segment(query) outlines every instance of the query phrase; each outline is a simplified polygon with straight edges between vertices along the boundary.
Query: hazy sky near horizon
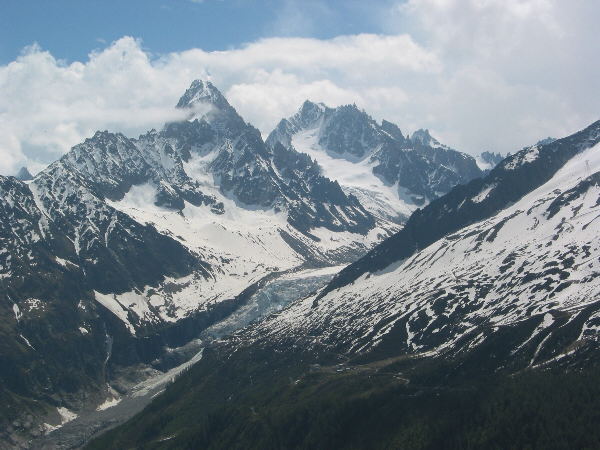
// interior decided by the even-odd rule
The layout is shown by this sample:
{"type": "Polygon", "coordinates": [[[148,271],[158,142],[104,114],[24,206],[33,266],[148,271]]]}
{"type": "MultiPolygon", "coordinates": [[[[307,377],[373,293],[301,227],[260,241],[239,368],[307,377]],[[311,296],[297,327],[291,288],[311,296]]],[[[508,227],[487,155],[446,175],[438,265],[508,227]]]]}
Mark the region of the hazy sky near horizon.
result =
{"type": "Polygon", "coordinates": [[[354,102],[379,120],[384,118],[398,124],[404,133],[427,127],[441,142],[474,155],[483,150],[511,152],[549,135],[559,137],[573,132],[600,118],[600,41],[595,30],[600,11],[600,2],[589,0],[384,0],[368,2],[349,0],[111,0],[82,2],[75,0],[4,0],[0,9],[0,174],[12,174],[23,164],[36,170],[55,159],[96,130],[107,129],[133,136],[180,116],[173,106],[193,79],[209,77],[244,118],[266,135],[281,118],[293,114],[305,98],[335,106],[354,102]]]}

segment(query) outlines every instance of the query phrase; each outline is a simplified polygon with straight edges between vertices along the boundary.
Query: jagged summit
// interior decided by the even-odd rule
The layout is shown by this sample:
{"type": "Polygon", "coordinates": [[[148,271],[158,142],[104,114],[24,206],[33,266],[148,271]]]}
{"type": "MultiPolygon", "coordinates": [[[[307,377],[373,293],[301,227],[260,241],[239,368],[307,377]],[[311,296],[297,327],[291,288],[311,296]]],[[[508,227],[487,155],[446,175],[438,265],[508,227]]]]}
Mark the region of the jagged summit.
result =
{"type": "Polygon", "coordinates": [[[207,104],[215,106],[220,109],[224,109],[230,107],[229,103],[221,93],[210,81],[197,79],[193,81],[190,86],[179,100],[176,106],[179,108],[192,108],[200,104],[207,104]]]}
{"type": "Polygon", "coordinates": [[[320,102],[314,102],[308,99],[306,99],[303,103],[301,107],[299,108],[298,112],[302,112],[306,110],[316,109],[319,110],[323,111],[328,108],[324,103],[320,102]]]}
{"type": "Polygon", "coordinates": [[[83,143],[89,143],[100,142],[105,143],[110,142],[125,141],[129,139],[126,136],[120,132],[113,132],[106,130],[97,130],[91,138],[86,138],[83,143]]]}
{"type": "Polygon", "coordinates": [[[23,166],[17,173],[14,177],[21,181],[28,181],[33,179],[33,177],[29,171],[27,167],[23,166]]]}
{"type": "Polygon", "coordinates": [[[431,132],[427,129],[419,129],[410,135],[410,140],[414,143],[418,143],[434,148],[448,148],[446,145],[442,144],[429,133],[431,132]]]}
{"type": "Polygon", "coordinates": [[[488,151],[484,151],[475,158],[480,169],[487,172],[494,168],[498,164],[505,158],[501,153],[497,153],[488,151]]]}
{"type": "Polygon", "coordinates": [[[413,134],[413,141],[404,136],[397,124],[384,120],[379,124],[368,114],[355,105],[345,105],[333,108],[306,100],[296,114],[281,121],[265,141],[272,149],[277,143],[307,154],[317,162],[326,176],[339,182],[345,191],[354,195],[376,216],[399,223],[415,209],[447,192],[458,183],[465,183],[482,174],[473,157],[451,149],[432,138],[428,131],[420,130],[413,134]]]}
{"type": "Polygon", "coordinates": [[[395,124],[384,119],[383,121],[382,119],[381,129],[389,135],[394,139],[399,141],[401,142],[405,139],[399,127],[395,124]]]}
{"type": "Polygon", "coordinates": [[[549,144],[555,141],[557,139],[552,137],[551,137],[547,137],[545,138],[540,140],[535,144],[538,145],[544,145],[549,144]]]}
{"type": "MultiPolygon", "coordinates": [[[[178,102],[176,106],[178,108],[191,111],[186,121],[191,122],[197,121],[202,123],[201,129],[208,127],[212,129],[212,133],[215,133],[232,138],[242,130],[248,130],[252,128],[254,134],[260,134],[257,130],[245,123],[245,121],[229,103],[219,90],[209,81],[203,80],[195,80],[185,92],[178,102]]],[[[181,132],[181,123],[175,123],[167,124],[167,128],[172,127],[176,128],[175,134],[181,132]]],[[[196,132],[205,132],[202,130],[196,129],[196,132]]],[[[175,130],[166,130],[168,134],[175,130]]]]}
{"type": "Polygon", "coordinates": [[[311,101],[307,99],[303,103],[294,117],[301,121],[305,123],[309,123],[314,122],[322,117],[324,113],[328,108],[325,104],[321,103],[316,103],[311,101]]]}
{"type": "Polygon", "coordinates": [[[355,104],[346,104],[335,107],[331,107],[321,102],[316,102],[306,99],[296,113],[288,119],[284,119],[281,121],[290,121],[293,125],[303,127],[312,127],[316,126],[318,122],[324,118],[329,119],[333,117],[338,121],[341,119],[358,122],[370,121],[374,120],[364,111],[355,104]]]}

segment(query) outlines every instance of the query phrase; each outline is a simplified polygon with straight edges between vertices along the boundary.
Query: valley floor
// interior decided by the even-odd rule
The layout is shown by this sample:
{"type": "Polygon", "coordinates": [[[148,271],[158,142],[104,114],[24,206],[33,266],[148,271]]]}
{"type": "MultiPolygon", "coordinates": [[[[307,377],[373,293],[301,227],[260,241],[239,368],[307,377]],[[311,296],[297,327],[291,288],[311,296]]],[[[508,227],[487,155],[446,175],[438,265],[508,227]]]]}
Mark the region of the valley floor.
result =
{"type": "Polygon", "coordinates": [[[120,448],[143,449],[399,449],[549,449],[600,448],[600,430],[597,426],[597,412],[600,407],[600,373],[598,364],[575,370],[527,370],[511,376],[505,373],[465,373],[461,365],[438,359],[416,358],[393,358],[359,365],[350,361],[331,366],[302,363],[297,358],[287,359],[284,354],[274,359],[271,351],[234,355],[225,363],[216,352],[212,352],[143,412],[122,426],[92,441],[86,448],[93,449],[120,448]]]}

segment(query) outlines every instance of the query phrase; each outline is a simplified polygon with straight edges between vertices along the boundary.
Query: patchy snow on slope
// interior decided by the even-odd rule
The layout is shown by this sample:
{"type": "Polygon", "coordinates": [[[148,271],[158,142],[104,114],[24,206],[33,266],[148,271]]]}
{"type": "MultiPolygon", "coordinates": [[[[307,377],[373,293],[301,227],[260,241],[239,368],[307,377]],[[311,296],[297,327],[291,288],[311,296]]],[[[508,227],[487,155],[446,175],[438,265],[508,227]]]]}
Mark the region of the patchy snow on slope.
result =
{"type": "Polygon", "coordinates": [[[27,346],[34,350],[36,350],[35,349],[30,342],[23,334],[19,334],[19,335],[23,340],[26,344],[27,346]]]}
{"type": "Polygon", "coordinates": [[[107,398],[106,401],[99,405],[96,409],[98,411],[102,411],[110,408],[115,406],[120,403],[121,399],[119,398],[107,398]]]}
{"type": "Polygon", "coordinates": [[[218,186],[206,167],[214,157],[213,152],[205,155],[194,154],[185,164],[185,170],[193,180],[200,183],[204,192],[213,196],[224,205],[224,214],[214,214],[207,205],[195,206],[186,202],[183,211],[176,211],[155,205],[157,188],[151,183],[131,187],[120,201],[109,201],[110,206],[126,214],[141,224],[151,224],[160,232],[178,241],[188,248],[209,265],[208,274],[195,273],[179,279],[168,277],[157,286],[147,286],[143,289],[114,295],[96,294],[96,299],[126,323],[132,333],[137,323],[131,323],[130,312],[142,322],[157,323],[161,321],[173,322],[197,311],[204,310],[213,304],[236,296],[249,286],[270,273],[287,271],[305,263],[307,255],[298,253],[284,237],[289,236],[304,246],[305,252],[309,252],[325,260],[329,257],[334,260],[347,252],[364,252],[386,237],[390,231],[376,227],[366,235],[347,232],[333,232],[324,228],[318,228],[310,231],[316,240],[300,233],[287,223],[287,212],[241,206],[238,202],[220,192],[218,186]]]}
{"type": "Polygon", "coordinates": [[[519,152],[504,165],[505,169],[509,170],[513,170],[521,165],[530,163],[534,161],[538,158],[539,154],[539,145],[535,145],[522,150],[519,152]]]}
{"type": "Polygon", "coordinates": [[[22,314],[19,307],[16,303],[13,303],[12,309],[15,316],[15,320],[18,322],[19,322],[22,316],[22,314]]]}
{"type": "MultiPolygon", "coordinates": [[[[551,180],[488,220],[476,223],[438,241],[407,259],[396,263],[377,273],[365,274],[351,284],[333,291],[317,301],[314,296],[295,303],[261,324],[252,332],[255,339],[283,340],[288,338],[300,340],[319,335],[322,342],[329,342],[352,352],[360,352],[377,346],[399,324],[406,330],[405,348],[409,351],[441,352],[470,343],[475,346],[486,340],[486,335],[470,336],[478,324],[485,323],[493,330],[539,316],[539,324],[515,351],[552,327],[555,321],[552,311],[573,315],[597,303],[600,295],[600,236],[597,231],[600,226],[600,185],[586,181],[588,165],[591,173],[600,173],[600,144],[573,157],[551,180]]],[[[582,323],[581,339],[600,341],[594,322],[597,312],[582,323]]],[[[530,364],[540,364],[536,357],[545,342],[541,342],[530,364]]]]}
{"type": "Polygon", "coordinates": [[[112,294],[104,294],[94,291],[95,300],[106,308],[110,311],[124,323],[132,334],[135,335],[135,327],[131,323],[128,318],[128,312],[126,308],[117,300],[116,295],[112,294]]]}
{"type": "MultiPolygon", "coordinates": [[[[341,232],[334,232],[322,227],[311,229],[311,234],[315,236],[319,239],[319,247],[326,251],[334,251],[340,248],[350,247],[358,241],[362,241],[369,248],[374,246],[388,236],[389,230],[383,230],[382,228],[376,227],[372,229],[364,236],[359,235],[347,231],[341,232]]],[[[400,227],[395,228],[399,229],[400,227]]]]}
{"type": "Polygon", "coordinates": [[[72,421],[78,417],[77,414],[64,407],[58,407],[57,410],[61,420],[60,424],[54,425],[49,424],[44,422],[43,426],[45,433],[49,433],[60,428],[67,423],[72,421]]]}
{"type": "Polygon", "coordinates": [[[57,410],[60,416],[62,421],[62,425],[63,425],[73,420],[77,417],[77,414],[64,407],[58,407],[57,410]]]}

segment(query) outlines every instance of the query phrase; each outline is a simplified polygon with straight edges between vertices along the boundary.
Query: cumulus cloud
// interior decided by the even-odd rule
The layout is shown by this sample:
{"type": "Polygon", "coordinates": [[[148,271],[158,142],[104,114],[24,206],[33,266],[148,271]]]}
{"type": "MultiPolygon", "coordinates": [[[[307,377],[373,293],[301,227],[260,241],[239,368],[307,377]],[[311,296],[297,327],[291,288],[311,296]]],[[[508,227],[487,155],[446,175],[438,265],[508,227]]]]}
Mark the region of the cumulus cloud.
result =
{"type": "Polygon", "coordinates": [[[90,55],[87,61],[66,64],[35,45],[25,50],[18,59],[0,68],[0,173],[13,173],[24,163],[35,169],[56,158],[99,128],[134,135],[182,116],[173,106],[193,79],[210,77],[244,118],[267,134],[281,118],[292,114],[306,98],[334,106],[354,102],[379,120],[383,118],[397,122],[405,133],[426,126],[443,141],[459,149],[478,154],[480,150],[513,151],[542,137],[566,135],[597,119],[600,108],[598,66],[599,41],[593,34],[592,20],[600,11],[595,2],[546,0],[410,0],[406,2],[383,2],[384,6],[375,11],[386,33],[342,36],[327,40],[291,37],[266,38],[224,51],[191,50],[154,56],[137,40],[127,36],[90,55]]]}
{"type": "MultiPolygon", "coordinates": [[[[121,38],[103,50],[92,52],[86,62],[63,63],[36,45],[26,49],[18,59],[0,68],[0,153],[7,156],[0,161],[0,173],[14,173],[21,164],[27,164],[34,170],[55,159],[98,129],[108,129],[134,136],[150,128],[158,128],[165,122],[183,118],[182,112],[174,108],[178,98],[195,78],[211,77],[245,118],[266,133],[285,115],[289,115],[307,98],[336,105],[354,101],[368,107],[371,98],[377,102],[387,102],[377,86],[381,83],[389,84],[389,77],[395,74],[435,73],[441,65],[436,57],[419,46],[408,36],[356,35],[324,41],[303,38],[280,38],[264,39],[235,50],[211,52],[196,49],[154,57],[142,48],[141,42],[130,37],[121,38]]],[[[402,92],[395,88],[399,101],[403,98],[402,92]]]]}
{"type": "Polygon", "coordinates": [[[437,79],[425,101],[415,106],[416,116],[445,139],[457,146],[472,151],[482,148],[504,151],[515,150],[545,135],[558,137],[571,133],[600,118],[600,97],[589,93],[600,91],[599,63],[600,42],[595,34],[593,21],[600,13],[599,2],[547,0],[410,0],[397,3],[382,20],[387,22],[387,32],[407,31],[444,61],[444,73],[437,79]],[[425,116],[422,106],[427,108],[429,115],[425,116]]]}
{"type": "Polygon", "coordinates": [[[109,129],[133,135],[141,132],[152,126],[159,126],[166,121],[182,119],[183,113],[173,107],[173,93],[166,89],[167,75],[158,70],[136,40],[125,37],[101,52],[92,53],[86,63],[76,62],[66,65],[35,45],[26,49],[17,60],[0,68],[0,153],[3,157],[0,161],[0,173],[13,173],[19,164],[27,164],[34,170],[55,159],[98,129],[109,129]]]}

